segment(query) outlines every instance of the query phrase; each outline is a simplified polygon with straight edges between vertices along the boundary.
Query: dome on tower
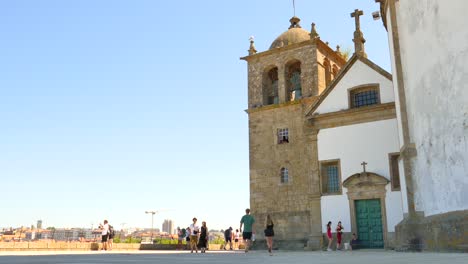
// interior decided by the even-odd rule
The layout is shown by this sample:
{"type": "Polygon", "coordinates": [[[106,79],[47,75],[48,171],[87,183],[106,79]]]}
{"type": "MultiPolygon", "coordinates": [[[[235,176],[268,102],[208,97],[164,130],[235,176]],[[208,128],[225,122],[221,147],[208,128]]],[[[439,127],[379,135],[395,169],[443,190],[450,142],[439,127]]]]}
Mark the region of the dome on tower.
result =
{"type": "Polygon", "coordinates": [[[290,20],[291,24],[289,28],[286,32],[283,33],[274,40],[270,47],[270,50],[273,49],[285,46],[296,43],[299,43],[308,40],[310,40],[310,32],[302,28],[301,29],[300,23],[299,25],[300,19],[297,17],[292,17],[290,20]]]}

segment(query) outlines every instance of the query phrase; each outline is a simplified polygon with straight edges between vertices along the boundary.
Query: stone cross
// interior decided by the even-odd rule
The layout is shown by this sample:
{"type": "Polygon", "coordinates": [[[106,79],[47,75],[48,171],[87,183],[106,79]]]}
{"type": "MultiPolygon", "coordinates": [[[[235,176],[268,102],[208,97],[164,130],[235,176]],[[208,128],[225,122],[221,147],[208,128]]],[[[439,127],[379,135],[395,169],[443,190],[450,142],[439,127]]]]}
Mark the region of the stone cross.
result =
{"type": "Polygon", "coordinates": [[[365,40],[363,36],[363,34],[360,30],[360,16],[364,14],[362,10],[355,9],[354,13],[349,14],[356,19],[355,20],[356,29],[354,33],[354,37],[353,41],[355,46],[355,53],[364,57],[368,57],[367,56],[364,50],[364,46],[365,40]]]}
{"type": "Polygon", "coordinates": [[[364,160],[361,164],[363,167],[363,172],[366,172],[366,166],[368,163],[367,164],[364,160]]]}
{"type": "Polygon", "coordinates": [[[363,11],[362,10],[354,9],[356,10],[352,13],[350,15],[355,18],[356,31],[360,31],[360,16],[363,15],[363,11]]]}

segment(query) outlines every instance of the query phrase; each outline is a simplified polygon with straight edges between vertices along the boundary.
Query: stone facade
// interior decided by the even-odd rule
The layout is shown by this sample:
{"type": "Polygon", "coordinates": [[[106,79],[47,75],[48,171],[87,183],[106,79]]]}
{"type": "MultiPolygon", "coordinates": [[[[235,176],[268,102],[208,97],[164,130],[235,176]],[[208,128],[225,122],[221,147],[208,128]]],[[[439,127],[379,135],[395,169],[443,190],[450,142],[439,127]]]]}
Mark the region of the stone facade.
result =
{"type": "Polygon", "coordinates": [[[257,53],[251,40],[250,56],[240,58],[248,62],[248,99],[250,174],[250,207],[256,220],[255,231],[260,241],[264,239],[263,234],[266,215],[270,214],[275,224],[275,244],[280,245],[282,249],[302,249],[306,246],[317,249],[321,247],[322,240],[320,210],[320,187],[317,160],[317,131],[313,130],[307,121],[305,114],[325,86],[345,63],[343,58],[318,38],[298,26],[298,18],[292,18],[290,29],[277,38],[269,51],[257,53]],[[269,71],[276,68],[278,73],[277,79],[278,95],[278,102],[267,104],[265,97],[265,89],[269,71]],[[288,75],[288,67],[293,64],[300,65],[300,73],[301,95],[294,99],[290,94],[288,75]],[[278,129],[288,129],[289,142],[278,144],[278,129]],[[281,182],[281,171],[285,167],[288,171],[288,182],[281,182]],[[324,66],[328,67],[326,76],[324,66]]]}

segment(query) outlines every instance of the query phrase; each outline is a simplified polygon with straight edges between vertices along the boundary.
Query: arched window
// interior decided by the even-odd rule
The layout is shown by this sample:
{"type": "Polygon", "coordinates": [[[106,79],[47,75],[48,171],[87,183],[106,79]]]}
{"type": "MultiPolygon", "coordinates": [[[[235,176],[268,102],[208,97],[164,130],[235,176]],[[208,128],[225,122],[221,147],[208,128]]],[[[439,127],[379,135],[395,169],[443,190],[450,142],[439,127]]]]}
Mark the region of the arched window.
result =
{"type": "Polygon", "coordinates": [[[327,87],[331,81],[332,77],[331,79],[331,68],[329,60],[326,58],[324,61],[323,66],[324,64],[325,72],[325,83],[327,87]]]}
{"type": "Polygon", "coordinates": [[[283,183],[288,183],[289,179],[289,175],[288,170],[287,168],[281,168],[280,173],[280,182],[283,183]]]}
{"type": "Polygon", "coordinates": [[[333,75],[333,79],[335,79],[338,73],[338,71],[339,71],[337,66],[335,65],[333,65],[332,70],[333,75]]]}
{"type": "Polygon", "coordinates": [[[287,99],[292,101],[300,99],[302,97],[301,76],[301,63],[299,62],[295,62],[287,67],[287,71],[288,89],[287,99]]]}
{"type": "Polygon", "coordinates": [[[376,104],[380,104],[380,101],[379,86],[375,84],[372,85],[366,85],[353,88],[349,90],[349,96],[350,100],[349,105],[350,103],[350,108],[355,108],[367,106],[376,104]]]}
{"type": "Polygon", "coordinates": [[[268,71],[264,79],[264,93],[263,95],[264,105],[278,104],[279,103],[278,90],[278,68],[276,67],[268,71]]]}

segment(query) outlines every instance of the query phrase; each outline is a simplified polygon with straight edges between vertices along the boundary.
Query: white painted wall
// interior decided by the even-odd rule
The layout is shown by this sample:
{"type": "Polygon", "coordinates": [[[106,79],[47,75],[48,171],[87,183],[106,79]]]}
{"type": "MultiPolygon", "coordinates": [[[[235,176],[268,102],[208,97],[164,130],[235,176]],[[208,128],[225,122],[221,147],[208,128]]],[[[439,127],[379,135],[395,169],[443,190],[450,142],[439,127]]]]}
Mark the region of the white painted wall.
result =
{"type": "MultiPolygon", "coordinates": [[[[341,173],[342,181],[346,180],[351,175],[362,172],[362,167],[360,164],[365,160],[368,164],[365,170],[376,173],[390,179],[389,157],[389,153],[399,152],[399,145],[397,133],[397,123],[396,119],[385,120],[352,125],[320,130],[318,137],[318,156],[320,161],[325,160],[340,159],[341,173]]],[[[347,190],[343,188],[343,195],[323,196],[321,199],[323,231],[326,231],[325,225],[328,221],[332,221],[334,227],[338,221],[342,221],[345,229],[349,231],[351,227],[350,222],[349,202],[346,194],[347,190]]],[[[387,228],[389,232],[393,232],[395,225],[403,219],[401,192],[391,192],[390,183],[387,187],[386,203],[387,213],[387,228]]]]}
{"type": "Polygon", "coordinates": [[[403,73],[407,102],[409,128],[411,141],[416,145],[417,154],[413,166],[416,211],[424,211],[426,216],[458,210],[468,210],[468,67],[466,63],[468,59],[468,30],[466,14],[468,7],[468,0],[456,0],[446,1],[434,0],[414,1],[397,1],[397,17],[400,39],[403,73]]]}
{"type": "Polygon", "coordinates": [[[380,91],[381,103],[394,102],[394,95],[392,83],[391,81],[362,62],[357,60],[351,68],[334,88],[327,97],[316,110],[315,113],[320,113],[320,114],[349,109],[348,96],[348,89],[361,85],[377,83],[380,84],[380,91]]]}

